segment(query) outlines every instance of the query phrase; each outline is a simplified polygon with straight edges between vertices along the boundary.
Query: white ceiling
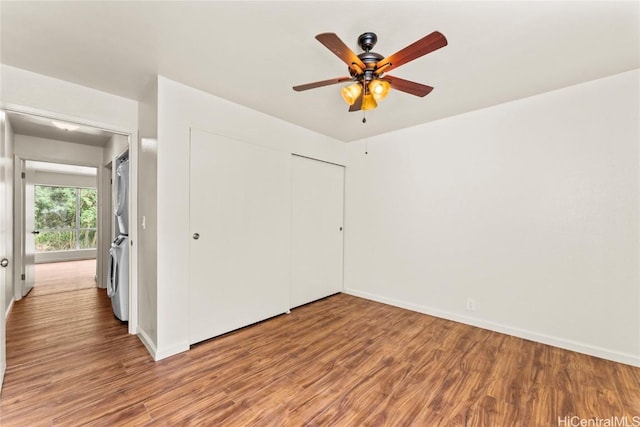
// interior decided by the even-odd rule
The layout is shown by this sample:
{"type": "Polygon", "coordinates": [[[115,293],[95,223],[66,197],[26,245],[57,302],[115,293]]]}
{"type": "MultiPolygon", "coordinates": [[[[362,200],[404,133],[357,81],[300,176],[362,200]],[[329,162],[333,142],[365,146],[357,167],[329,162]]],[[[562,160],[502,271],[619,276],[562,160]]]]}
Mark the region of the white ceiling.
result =
{"type": "Polygon", "coordinates": [[[131,2],[1,2],[1,61],[6,64],[63,79],[136,100],[157,73],[240,104],[343,141],[351,141],[611,75],[640,67],[639,2],[530,1],[468,2],[438,1],[404,2],[395,1],[313,2],[159,2],[153,1],[131,2]],[[450,45],[394,70],[393,75],[436,87],[425,99],[394,91],[375,110],[367,112],[367,124],[361,124],[362,112],[349,114],[336,85],[298,93],[290,89],[294,85],[347,75],[346,66],[313,37],[320,32],[335,32],[358,54],[357,35],[370,30],[379,35],[375,51],[386,57],[436,29],[446,36],[450,45]]]}
{"type": "Polygon", "coordinates": [[[79,125],[78,129],[71,131],[67,131],[60,129],[54,125],[52,120],[47,118],[24,114],[9,112],[7,115],[14,133],[19,134],[87,145],[98,147],[104,147],[107,142],[112,138],[114,134],[97,128],[79,125]]]}

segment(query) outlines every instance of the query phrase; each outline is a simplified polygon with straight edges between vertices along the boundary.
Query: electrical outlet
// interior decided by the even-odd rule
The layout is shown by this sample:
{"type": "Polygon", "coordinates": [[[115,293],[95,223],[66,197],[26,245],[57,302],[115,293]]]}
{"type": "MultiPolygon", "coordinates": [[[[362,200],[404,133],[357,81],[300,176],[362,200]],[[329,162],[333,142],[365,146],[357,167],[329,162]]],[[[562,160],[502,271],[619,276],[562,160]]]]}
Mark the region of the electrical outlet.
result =
{"type": "Polygon", "coordinates": [[[476,301],[473,299],[468,297],[466,307],[468,311],[475,311],[476,309],[476,301]]]}

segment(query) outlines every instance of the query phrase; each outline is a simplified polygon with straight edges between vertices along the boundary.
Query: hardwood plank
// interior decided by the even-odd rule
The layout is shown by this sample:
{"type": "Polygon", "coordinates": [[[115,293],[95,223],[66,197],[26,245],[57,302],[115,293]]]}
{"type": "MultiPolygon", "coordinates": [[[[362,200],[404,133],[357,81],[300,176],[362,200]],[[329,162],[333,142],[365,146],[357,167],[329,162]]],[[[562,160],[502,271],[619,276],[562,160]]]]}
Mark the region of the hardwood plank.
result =
{"type": "MultiPolygon", "coordinates": [[[[95,427],[110,426],[140,426],[152,421],[152,420],[143,404],[137,404],[126,407],[124,410],[118,410],[99,418],[93,420],[89,422],[83,422],[82,426],[86,427],[97,426],[95,427]]],[[[63,425],[54,420],[53,425],[63,425]]],[[[87,411],[92,412],[91,408],[87,411]]],[[[77,424],[69,424],[73,426],[77,424]]]]}
{"type": "MultiPolygon", "coordinates": [[[[188,425],[225,425],[221,423],[231,414],[238,412],[239,408],[233,401],[229,399],[225,393],[221,391],[209,391],[202,394],[196,393],[183,396],[177,400],[172,402],[167,402],[163,405],[150,409],[147,405],[150,415],[153,417],[152,422],[146,425],[163,426],[188,425]]],[[[144,404],[153,406],[155,402],[148,402],[144,404]]]]}
{"type": "Polygon", "coordinates": [[[36,264],[34,269],[35,277],[34,287],[29,294],[32,297],[92,288],[96,288],[96,259],[89,259],[89,260],[36,264]]]}
{"type": "Polygon", "coordinates": [[[137,338],[127,335],[127,326],[114,318],[105,292],[96,288],[24,298],[16,303],[7,324],[7,353],[8,367],[0,401],[0,422],[1,426],[48,425],[129,425],[165,426],[182,425],[326,425],[531,426],[556,425],[558,417],[575,415],[585,418],[607,415],[640,416],[640,369],[340,294],[293,310],[292,314],[280,316],[193,346],[190,351],[155,363],[137,338]]]}

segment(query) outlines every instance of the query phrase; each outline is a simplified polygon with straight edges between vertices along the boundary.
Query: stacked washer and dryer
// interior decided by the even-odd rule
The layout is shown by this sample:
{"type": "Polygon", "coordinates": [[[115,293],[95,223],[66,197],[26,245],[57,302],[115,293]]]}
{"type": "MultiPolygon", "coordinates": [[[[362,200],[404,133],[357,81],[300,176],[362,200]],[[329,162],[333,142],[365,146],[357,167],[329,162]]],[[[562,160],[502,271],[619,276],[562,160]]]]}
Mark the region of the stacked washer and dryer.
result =
{"type": "Polygon", "coordinates": [[[111,298],[114,314],[120,321],[128,321],[129,307],[129,241],[128,237],[129,223],[128,213],[129,185],[129,161],[127,157],[116,160],[118,164],[115,177],[114,196],[115,207],[114,212],[116,218],[115,225],[115,238],[111,245],[110,252],[110,264],[107,287],[107,294],[111,298]]]}

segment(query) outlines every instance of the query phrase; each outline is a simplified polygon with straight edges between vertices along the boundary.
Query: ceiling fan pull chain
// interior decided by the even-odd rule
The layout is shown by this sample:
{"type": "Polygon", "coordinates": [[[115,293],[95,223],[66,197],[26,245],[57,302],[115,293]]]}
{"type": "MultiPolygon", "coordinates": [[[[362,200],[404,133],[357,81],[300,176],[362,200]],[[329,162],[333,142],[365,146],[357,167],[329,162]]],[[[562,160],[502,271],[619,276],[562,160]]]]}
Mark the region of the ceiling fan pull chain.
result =
{"type": "MultiPolygon", "coordinates": [[[[368,92],[368,85],[366,81],[362,81],[361,83],[364,89],[363,96],[364,98],[367,94],[368,92]]],[[[364,109],[362,109],[363,113],[363,117],[362,122],[364,125],[366,122],[366,110],[364,109]]]]}

